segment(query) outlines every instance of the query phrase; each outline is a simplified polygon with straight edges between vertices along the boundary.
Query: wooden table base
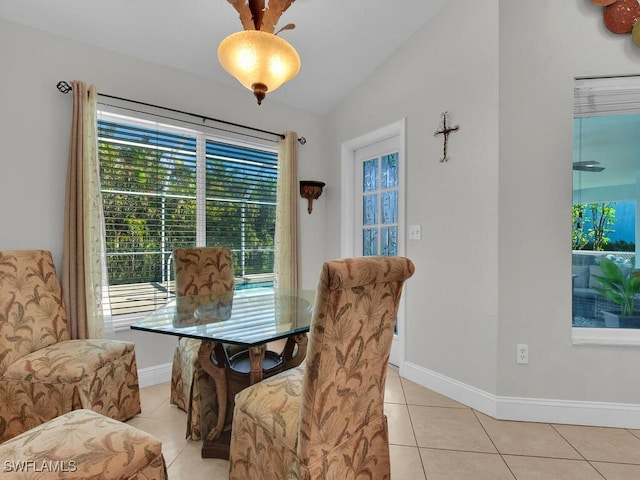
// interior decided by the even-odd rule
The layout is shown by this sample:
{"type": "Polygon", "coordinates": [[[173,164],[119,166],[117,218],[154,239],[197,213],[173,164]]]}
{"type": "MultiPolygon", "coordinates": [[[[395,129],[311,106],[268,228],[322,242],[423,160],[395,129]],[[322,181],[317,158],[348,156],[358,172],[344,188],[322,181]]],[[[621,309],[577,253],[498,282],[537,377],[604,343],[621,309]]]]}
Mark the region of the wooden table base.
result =
{"type": "Polygon", "coordinates": [[[232,420],[235,395],[243,389],[281,371],[300,365],[305,358],[308,339],[307,334],[303,333],[289,337],[282,352],[278,353],[267,350],[266,344],[249,347],[248,351],[241,351],[229,357],[222,344],[212,341],[203,340],[199,350],[199,360],[202,367],[210,376],[215,383],[218,408],[218,417],[217,422],[208,436],[203,442],[201,453],[202,458],[214,458],[229,459],[232,420]]]}
{"type": "Polygon", "coordinates": [[[205,439],[202,446],[201,453],[201,458],[208,458],[229,459],[230,444],[231,436],[231,430],[226,430],[216,440],[212,441],[205,439]]]}

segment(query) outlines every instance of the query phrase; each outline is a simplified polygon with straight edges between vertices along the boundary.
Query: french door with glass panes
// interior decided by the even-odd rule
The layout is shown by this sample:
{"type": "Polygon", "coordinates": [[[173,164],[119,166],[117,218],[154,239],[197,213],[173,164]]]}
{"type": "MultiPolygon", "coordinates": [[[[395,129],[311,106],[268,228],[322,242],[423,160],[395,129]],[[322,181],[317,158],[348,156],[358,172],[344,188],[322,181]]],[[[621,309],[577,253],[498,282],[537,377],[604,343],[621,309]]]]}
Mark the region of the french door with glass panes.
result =
{"type": "MultiPolygon", "coordinates": [[[[347,255],[362,256],[383,255],[387,256],[404,255],[404,128],[399,128],[397,132],[394,127],[404,127],[404,122],[398,123],[354,140],[343,145],[343,173],[352,180],[350,192],[346,192],[345,205],[352,206],[352,211],[345,215],[350,223],[351,239],[343,243],[343,253],[347,255]]],[[[399,367],[404,357],[404,316],[404,309],[401,303],[395,329],[390,360],[391,364],[399,367]]]]}
{"type": "Polygon", "coordinates": [[[398,152],[392,150],[384,153],[379,156],[365,156],[361,161],[362,166],[360,170],[362,175],[359,187],[362,205],[361,218],[359,223],[361,239],[359,243],[362,256],[382,255],[387,256],[398,256],[398,201],[399,193],[398,170],[398,152]]]}

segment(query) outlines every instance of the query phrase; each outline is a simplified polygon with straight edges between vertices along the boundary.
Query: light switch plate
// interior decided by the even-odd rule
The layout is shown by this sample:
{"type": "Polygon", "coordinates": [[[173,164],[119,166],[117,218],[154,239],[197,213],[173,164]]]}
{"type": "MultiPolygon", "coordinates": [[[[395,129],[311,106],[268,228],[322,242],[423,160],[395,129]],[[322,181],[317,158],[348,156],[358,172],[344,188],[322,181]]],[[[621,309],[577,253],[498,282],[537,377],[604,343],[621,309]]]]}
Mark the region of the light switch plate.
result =
{"type": "Polygon", "coordinates": [[[409,229],[409,239],[412,240],[420,240],[421,238],[421,225],[411,225],[409,229]]]}

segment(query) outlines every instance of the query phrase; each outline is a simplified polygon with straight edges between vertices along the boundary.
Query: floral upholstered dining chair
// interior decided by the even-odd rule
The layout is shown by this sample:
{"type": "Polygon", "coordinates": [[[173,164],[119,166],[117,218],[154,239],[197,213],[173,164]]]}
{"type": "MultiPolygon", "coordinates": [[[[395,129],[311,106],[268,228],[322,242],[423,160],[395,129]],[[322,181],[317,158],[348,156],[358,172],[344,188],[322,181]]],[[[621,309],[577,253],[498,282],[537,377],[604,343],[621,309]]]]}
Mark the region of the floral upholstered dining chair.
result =
{"type": "Polygon", "coordinates": [[[352,480],[364,478],[382,480],[390,478],[390,470],[387,419],[383,411],[386,375],[397,312],[404,281],[414,273],[414,265],[410,260],[400,257],[362,257],[325,262],[321,273],[311,327],[306,364],[264,380],[240,392],[235,400],[230,456],[230,480],[319,480],[329,479],[352,480]]]}
{"type": "Polygon", "coordinates": [[[88,409],[120,421],[131,418],[141,412],[134,343],[103,339],[71,340],[61,288],[50,252],[41,250],[18,250],[13,251],[0,251],[0,443],[36,426],[73,410],[88,409]]]}
{"type": "MultiPolygon", "coordinates": [[[[216,391],[214,383],[199,363],[197,355],[202,341],[190,338],[180,337],[173,358],[170,402],[187,412],[187,426],[186,437],[195,440],[200,440],[206,435],[208,428],[216,423],[217,415],[216,391]]],[[[194,295],[227,293],[234,291],[234,276],[231,252],[228,247],[203,247],[201,248],[182,248],[173,250],[176,293],[177,297],[194,295]]]]}

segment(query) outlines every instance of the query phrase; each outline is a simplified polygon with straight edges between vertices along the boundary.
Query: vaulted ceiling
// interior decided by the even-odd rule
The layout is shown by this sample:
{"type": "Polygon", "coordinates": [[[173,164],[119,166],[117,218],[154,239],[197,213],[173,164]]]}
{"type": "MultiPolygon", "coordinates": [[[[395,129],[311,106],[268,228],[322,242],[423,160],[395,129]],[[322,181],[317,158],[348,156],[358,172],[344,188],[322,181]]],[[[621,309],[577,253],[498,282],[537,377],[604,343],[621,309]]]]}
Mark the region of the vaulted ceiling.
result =
{"type": "MultiPolygon", "coordinates": [[[[224,84],[243,88],[219,66],[216,47],[224,37],[242,29],[236,10],[225,0],[0,0],[0,18],[59,35],[84,43],[186,71],[224,84]]],[[[293,22],[297,28],[279,34],[298,50],[302,60],[302,69],[295,79],[266,97],[309,111],[322,114],[331,110],[419,29],[433,18],[449,0],[297,0],[282,16],[277,28],[293,22]]]]}

